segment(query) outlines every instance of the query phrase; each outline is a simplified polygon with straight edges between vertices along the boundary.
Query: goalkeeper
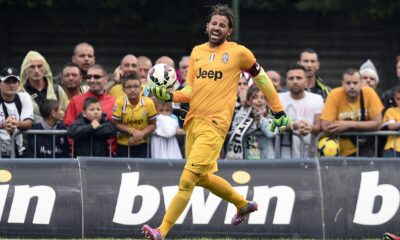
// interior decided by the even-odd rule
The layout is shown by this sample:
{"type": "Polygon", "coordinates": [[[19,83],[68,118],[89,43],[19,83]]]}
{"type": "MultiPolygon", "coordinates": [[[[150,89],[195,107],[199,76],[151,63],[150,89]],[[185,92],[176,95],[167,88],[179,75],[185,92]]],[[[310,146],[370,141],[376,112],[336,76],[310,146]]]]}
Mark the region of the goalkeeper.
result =
{"type": "Polygon", "coordinates": [[[218,170],[217,161],[233,116],[236,99],[239,76],[242,70],[249,72],[259,88],[267,98],[274,117],[271,127],[273,132],[277,127],[282,132],[289,123],[289,119],[283,111],[283,107],[272,83],[258,63],[250,50],[243,46],[226,40],[230,37],[236,20],[230,8],[226,5],[217,5],[212,7],[206,29],[208,36],[208,42],[194,47],[190,56],[189,67],[186,81],[187,85],[181,90],[170,93],[163,87],[151,86],[150,90],[155,97],[164,101],[189,102],[190,108],[185,120],[184,127],[186,131],[186,157],[187,161],[181,176],[179,184],[179,189],[168,208],[161,224],[158,228],[152,228],[145,224],[142,229],[143,233],[148,239],[157,240],[163,239],[173,226],[187,205],[195,186],[200,186],[208,189],[214,194],[235,205],[238,210],[231,222],[234,225],[240,224],[252,212],[256,211],[258,206],[256,202],[247,200],[241,195],[224,179],[214,174],[218,170]]]}

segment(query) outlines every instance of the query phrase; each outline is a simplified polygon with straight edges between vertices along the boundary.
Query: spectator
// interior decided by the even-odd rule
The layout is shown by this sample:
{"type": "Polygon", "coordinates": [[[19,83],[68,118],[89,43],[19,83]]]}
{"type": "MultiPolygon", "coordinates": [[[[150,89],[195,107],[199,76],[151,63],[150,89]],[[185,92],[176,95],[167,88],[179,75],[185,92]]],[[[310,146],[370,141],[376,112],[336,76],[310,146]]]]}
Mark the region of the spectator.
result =
{"type": "MultiPolygon", "coordinates": [[[[35,136],[30,134],[28,137],[28,142],[27,153],[28,157],[37,158],[65,158],[69,157],[68,141],[66,136],[62,135],[52,136],[54,135],[42,135],[38,134],[35,136]]],[[[53,99],[45,100],[39,109],[43,118],[42,123],[37,123],[33,125],[32,129],[43,130],[66,130],[66,128],[62,122],[64,117],[65,113],[62,107],[58,101],[53,99]]]]}
{"type": "Polygon", "coordinates": [[[162,102],[156,99],[156,105],[158,114],[157,117],[157,126],[155,132],[151,138],[151,154],[152,158],[161,159],[182,159],[182,157],[179,145],[176,136],[178,134],[182,135],[185,132],[179,127],[178,118],[172,112],[172,106],[171,102],[162,102]]]}
{"type": "Polygon", "coordinates": [[[34,115],[34,123],[39,123],[43,120],[39,110],[39,106],[46,100],[51,99],[58,99],[64,110],[68,104],[68,98],[61,86],[57,84],[53,84],[53,76],[49,66],[47,62],[43,56],[39,53],[35,51],[29,51],[25,57],[22,64],[21,69],[20,77],[21,81],[20,89],[28,93],[32,100],[34,115]]]}
{"type": "Polygon", "coordinates": [[[385,110],[384,111],[390,107],[395,107],[396,105],[394,99],[394,90],[395,86],[399,86],[400,84],[400,56],[399,54],[396,58],[396,75],[397,79],[396,80],[397,84],[383,92],[382,96],[381,94],[381,99],[384,105],[385,110]]]}
{"type": "MultiPolygon", "coordinates": [[[[361,82],[360,75],[356,69],[349,69],[344,72],[342,82],[342,86],[334,89],[327,98],[321,117],[321,124],[323,131],[334,134],[336,134],[348,131],[373,131],[378,130],[382,122],[382,116],[381,114],[383,106],[376,92],[371,87],[361,87],[361,82]]],[[[354,155],[357,151],[355,142],[350,138],[341,137],[339,143],[341,156],[347,156],[354,155]]],[[[367,147],[363,147],[359,149],[359,156],[369,156],[372,150],[367,147]]]]}
{"type": "MultiPolygon", "coordinates": [[[[32,102],[28,94],[24,92],[16,92],[20,84],[20,79],[17,70],[8,66],[1,71],[0,80],[0,101],[1,105],[0,110],[0,147],[2,157],[11,157],[11,135],[17,130],[26,130],[31,128],[33,119],[33,109],[32,102]]],[[[23,145],[22,135],[18,135],[16,139],[16,154],[20,157],[24,155],[25,148],[23,145]]]]}
{"type": "Polygon", "coordinates": [[[325,101],[327,96],[329,93],[331,89],[326,85],[318,75],[317,73],[320,67],[320,62],[317,53],[312,49],[304,49],[300,54],[299,59],[297,63],[301,65],[306,69],[307,85],[307,89],[313,93],[315,93],[321,95],[325,101]]]}
{"type": "Polygon", "coordinates": [[[167,56],[162,56],[158,58],[155,63],[157,64],[161,63],[166,64],[174,68],[175,70],[175,63],[173,59],[167,56]]]}
{"type": "Polygon", "coordinates": [[[152,67],[152,61],[146,56],[140,56],[136,59],[138,59],[138,67],[139,75],[141,82],[142,85],[146,85],[147,83],[147,76],[149,71],[152,67]]]}
{"type": "MultiPolygon", "coordinates": [[[[121,82],[121,78],[128,75],[138,71],[138,62],[137,57],[131,54],[127,54],[129,55],[124,56],[119,66],[115,69],[113,79],[114,77],[114,81],[110,81],[111,84],[106,84],[111,86],[111,89],[110,89],[109,94],[113,96],[115,98],[125,95],[125,93],[122,87],[121,82]]],[[[105,88],[110,88],[109,86],[105,88]]]]}
{"type": "Polygon", "coordinates": [[[247,94],[249,86],[250,76],[247,72],[241,72],[240,77],[238,84],[238,93],[237,100],[235,108],[235,110],[238,110],[243,107],[247,105],[247,94]]]}
{"type": "MultiPolygon", "coordinates": [[[[395,102],[397,107],[392,107],[388,108],[384,115],[383,121],[386,126],[387,124],[388,130],[397,131],[400,129],[400,85],[398,85],[394,90],[394,100],[395,102]]],[[[398,136],[389,136],[384,148],[384,152],[383,156],[386,157],[400,157],[400,137],[398,136]]]]}
{"type": "Polygon", "coordinates": [[[379,82],[379,77],[377,73],[377,71],[374,65],[371,60],[368,59],[365,63],[362,64],[359,71],[361,76],[361,80],[362,86],[368,86],[376,90],[377,85],[379,82]]]}
{"type": "Polygon", "coordinates": [[[257,86],[251,86],[247,93],[247,98],[246,105],[236,112],[232,125],[232,134],[228,143],[226,159],[243,159],[258,160],[263,159],[263,157],[270,159],[274,158],[274,143],[273,138],[276,134],[270,131],[270,124],[271,120],[268,116],[268,111],[266,98],[257,86]],[[246,140],[246,135],[255,131],[260,130],[265,136],[261,137],[253,135],[248,135],[246,140]],[[247,140],[246,145],[242,144],[247,140]],[[247,148],[242,151],[245,145],[247,148]]]}
{"type": "Polygon", "coordinates": [[[157,115],[154,103],[150,98],[141,95],[141,83],[138,74],[133,73],[123,78],[122,83],[126,96],[121,96],[116,100],[114,110],[112,116],[117,129],[122,133],[117,136],[117,157],[127,157],[148,158],[148,142],[147,137],[152,134],[156,127],[156,115],[157,115]]]}
{"type": "Polygon", "coordinates": [[[179,90],[186,86],[186,79],[188,71],[189,61],[190,57],[188,56],[183,56],[180,61],[179,64],[179,73],[180,71],[181,80],[179,90]]]}
{"type": "MultiPolygon", "coordinates": [[[[305,146],[304,151],[305,157],[310,157],[314,156],[315,142],[315,137],[320,131],[320,115],[322,111],[324,103],[322,98],[320,95],[305,91],[307,82],[304,66],[298,65],[288,67],[286,82],[289,92],[279,93],[279,96],[286,112],[293,122],[288,129],[302,136],[305,146]]],[[[301,158],[301,143],[299,138],[290,134],[282,136],[281,148],[282,149],[281,158],[301,158]],[[288,147],[282,146],[285,142],[289,143],[288,147]]]]}
{"type": "Polygon", "coordinates": [[[62,85],[65,92],[69,100],[74,96],[78,95],[85,92],[89,90],[89,89],[88,85],[83,83],[82,80],[82,75],[79,66],[73,63],[67,63],[63,68],[61,73],[62,85]]]}
{"type": "Polygon", "coordinates": [[[88,43],[84,42],[77,44],[74,48],[72,58],[72,62],[78,65],[81,71],[82,76],[83,76],[84,83],[86,83],[86,77],[88,69],[94,65],[95,63],[95,52],[93,46],[88,43]]]}
{"type": "MultiPolygon", "coordinates": [[[[109,156],[108,139],[116,134],[117,130],[114,124],[110,121],[106,119],[106,114],[102,111],[102,107],[97,97],[93,96],[89,96],[83,103],[83,111],[78,116],[76,120],[68,129],[68,136],[74,139],[74,157],[79,156],[102,156],[104,157],[109,156]]],[[[88,75],[90,75],[90,71],[88,71],[88,75]]]]}
{"type": "Polygon", "coordinates": [[[274,70],[270,70],[266,72],[267,75],[272,82],[277,92],[280,92],[281,88],[282,88],[281,77],[280,73],[274,70]]]}
{"type": "Polygon", "coordinates": [[[106,115],[106,120],[111,120],[112,110],[115,102],[115,98],[105,92],[104,87],[105,82],[106,84],[107,78],[106,80],[107,73],[101,65],[96,64],[89,68],[86,76],[89,89],[87,92],[78,95],[73,97],[70,101],[66,110],[64,122],[67,128],[77,119],[78,115],[82,110],[82,105],[86,98],[92,96],[97,97],[101,105],[103,111],[106,115]]]}

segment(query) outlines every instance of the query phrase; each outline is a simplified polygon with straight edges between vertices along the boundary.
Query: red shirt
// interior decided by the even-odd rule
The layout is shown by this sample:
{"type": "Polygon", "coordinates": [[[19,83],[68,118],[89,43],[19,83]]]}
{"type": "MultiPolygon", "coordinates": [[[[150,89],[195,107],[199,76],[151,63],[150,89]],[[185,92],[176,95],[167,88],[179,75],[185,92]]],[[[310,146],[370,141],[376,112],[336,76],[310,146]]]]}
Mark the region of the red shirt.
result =
{"type": "Polygon", "coordinates": [[[94,96],[98,98],[100,103],[102,107],[102,111],[107,114],[106,115],[106,119],[111,121],[113,109],[115,102],[115,98],[112,96],[106,93],[101,95],[97,95],[89,91],[86,92],[73,97],[72,100],[71,98],[67,107],[64,119],[64,124],[68,127],[73,123],[74,123],[77,118],[78,114],[83,110],[83,103],[87,97],[94,96]]]}

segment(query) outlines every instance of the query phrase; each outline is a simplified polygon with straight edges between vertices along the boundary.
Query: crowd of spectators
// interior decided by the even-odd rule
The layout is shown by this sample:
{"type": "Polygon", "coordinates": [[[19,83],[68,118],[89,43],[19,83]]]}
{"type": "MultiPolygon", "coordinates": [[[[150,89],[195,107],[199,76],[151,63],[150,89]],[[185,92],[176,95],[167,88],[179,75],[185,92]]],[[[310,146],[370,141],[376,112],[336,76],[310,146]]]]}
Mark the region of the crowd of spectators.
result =
{"type": "MultiPolygon", "coordinates": [[[[7,66],[1,71],[0,92],[0,137],[1,157],[10,157],[13,149],[17,157],[35,157],[42,158],[88,156],[95,156],[181,159],[185,157],[183,121],[189,108],[188,104],[163,103],[149,96],[146,86],[148,72],[153,64],[149,57],[128,54],[122,58],[120,63],[111,74],[96,62],[94,47],[87,43],[78,43],[73,50],[71,62],[65,64],[59,75],[54,76],[51,70],[51,66],[41,54],[35,51],[29,51],[23,60],[19,70],[14,66],[7,66]],[[31,129],[45,131],[53,130],[64,130],[64,134],[50,135],[16,134],[31,129]],[[15,144],[11,144],[14,136],[15,144]]],[[[306,49],[299,54],[298,60],[289,66],[284,74],[272,69],[265,70],[279,95],[285,111],[291,119],[291,124],[277,142],[275,137],[281,133],[270,131],[271,119],[267,102],[264,96],[253,82],[248,73],[242,72],[238,81],[238,97],[230,133],[227,137],[224,150],[221,154],[221,158],[232,159],[274,159],[278,143],[281,158],[315,157],[317,136],[328,135],[334,138],[344,132],[363,132],[376,131],[381,129],[398,131],[400,124],[400,84],[383,92],[380,98],[376,88],[379,82],[379,75],[372,61],[368,59],[358,67],[346,69],[343,73],[340,87],[331,90],[318,74],[320,63],[317,53],[311,49],[306,49]]],[[[374,148],[361,142],[361,138],[349,137],[338,137],[339,152],[340,156],[373,156],[396,157],[400,156],[400,137],[391,136],[387,138],[379,138],[379,153],[371,152],[374,148]]],[[[175,89],[184,88],[189,62],[189,56],[183,56],[176,68],[178,79],[175,89]]],[[[165,63],[175,68],[175,62],[168,56],[162,56],[154,63],[165,63]]],[[[397,76],[400,80],[400,55],[396,60],[397,76]]]]}

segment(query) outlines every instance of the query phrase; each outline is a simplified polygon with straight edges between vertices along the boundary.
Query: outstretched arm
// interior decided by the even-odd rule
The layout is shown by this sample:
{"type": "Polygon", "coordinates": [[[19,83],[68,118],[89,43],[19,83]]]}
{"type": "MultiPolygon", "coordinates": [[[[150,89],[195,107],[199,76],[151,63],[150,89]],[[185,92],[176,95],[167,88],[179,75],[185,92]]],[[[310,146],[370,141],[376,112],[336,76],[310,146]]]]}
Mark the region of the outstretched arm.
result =
{"type": "Polygon", "coordinates": [[[271,131],[274,132],[276,127],[278,128],[280,132],[285,131],[287,126],[290,125],[290,120],[287,116],[284,111],[283,106],[279,98],[279,96],[274,87],[271,81],[266,74],[259,64],[256,61],[251,68],[247,70],[253,78],[253,79],[257,86],[260,90],[266,97],[272,111],[273,119],[271,126],[271,131]]]}

